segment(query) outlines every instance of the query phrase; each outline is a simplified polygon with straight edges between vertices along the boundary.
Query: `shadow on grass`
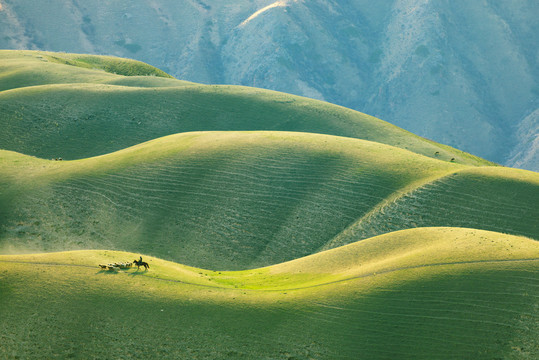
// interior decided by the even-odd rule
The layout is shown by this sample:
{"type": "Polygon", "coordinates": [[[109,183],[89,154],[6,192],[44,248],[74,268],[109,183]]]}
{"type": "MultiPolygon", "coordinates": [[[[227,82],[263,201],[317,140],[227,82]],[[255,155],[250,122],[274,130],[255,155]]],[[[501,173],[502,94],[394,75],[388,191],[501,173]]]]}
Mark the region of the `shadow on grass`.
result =
{"type": "Polygon", "coordinates": [[[146,270],[136,270],[132,272],[129,272],[128,275],[130,276],[137,276],[146,274],[149,272],[146,270]]]}
{"type": "Polygon", "coordinates": [[[132,276],[144,275],[148,273],[148,270],[138,270],[128,269],[108,270],[103,269],[98,271],[97,270],[96,274],[112,275],[116,275],[122,273],[132,276]]]}
{"type": "Polygon", "coordinates": [[[95,273],[97,274],[114,275],[119,273],[119,271],[111,270],[100,270],[95,273]]]}

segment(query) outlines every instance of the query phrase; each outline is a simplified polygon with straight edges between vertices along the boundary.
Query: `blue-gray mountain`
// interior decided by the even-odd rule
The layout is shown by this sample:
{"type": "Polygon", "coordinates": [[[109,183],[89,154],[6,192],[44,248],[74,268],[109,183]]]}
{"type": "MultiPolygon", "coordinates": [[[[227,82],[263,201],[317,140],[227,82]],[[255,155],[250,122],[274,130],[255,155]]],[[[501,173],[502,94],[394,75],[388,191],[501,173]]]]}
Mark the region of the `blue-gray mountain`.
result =
{"type": "Polygon", "coordinates": [[[0,49],[32,49],[117,55],[145,61],[166,71],[179,78],[196,82],[240,84],[278,90],[325,100],[359,110],[384,119],[415,133],[501,163],[539,171],[539,68],[538,64],[539,4],[536,0],[469,1],[465,0],[392,0],[382,1],[360,0],[238,0],[233,2],[213,0],[152,0],[134,2],[130,0],[52,0],[45,2],[26,0],[0,0],[0,49]]]}

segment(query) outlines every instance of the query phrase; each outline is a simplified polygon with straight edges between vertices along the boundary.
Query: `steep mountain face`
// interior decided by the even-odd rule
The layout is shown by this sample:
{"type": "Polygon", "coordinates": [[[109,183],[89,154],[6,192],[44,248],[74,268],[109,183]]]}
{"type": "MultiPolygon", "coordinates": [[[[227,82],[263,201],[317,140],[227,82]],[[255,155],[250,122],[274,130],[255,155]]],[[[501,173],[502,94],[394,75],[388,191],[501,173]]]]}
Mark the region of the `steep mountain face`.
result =
{"type": "Polygon", "coordinates": [[[518,144],[513,151],[507,165],[537,171],[539,168],[539,109],[537,109],[525,118],[519,125],[517,133],[518,144]]]}
{"type": "Polygon", "coordinates": [[[537,131],[537,116],[532,116],[539,105],[539,75],[537,42],[539,5],[535,0],[503,1],[397,0],[378,2],[363,0],[287,0],[277,1],[267,0],[223,2],[214,0],[150,1],[134,3],[126,0],[106,1],[55,0],[44,3],[27,0],[0,0],[0,48],[31,49],[107,54],[133,58],[150,63],[181,79],[205,83],[229,83],[267,88],[324,100],[357,109],[391,122],[415,133],[501,163],[537,170],[537,131]]]}

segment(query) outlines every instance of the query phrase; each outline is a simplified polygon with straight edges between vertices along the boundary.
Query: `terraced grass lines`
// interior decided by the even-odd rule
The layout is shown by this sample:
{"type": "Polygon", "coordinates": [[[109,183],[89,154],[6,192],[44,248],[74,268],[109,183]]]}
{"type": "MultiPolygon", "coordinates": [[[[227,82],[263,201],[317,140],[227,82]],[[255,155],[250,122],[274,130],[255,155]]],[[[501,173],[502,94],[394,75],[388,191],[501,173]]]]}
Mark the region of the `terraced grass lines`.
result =
{"type": "Polygon", "coordinates": [[[394,230],[437,225],[481,228],[516,234],[522,234],[538,239],[536,197],[539,182],[535,173],[505,169],[489,175],[487,171],[435,160],[385,145],[353,139],[311,134],[272,132],[217,132],[213,133],[187,133],[163,138],[105,156],[71,162],[44,161],[21,156],[5,165],[3,171],[13,177],[4,181],[18,197],[11,202],[5,201],[1,241],[4,251],[34,250],[39,251],[103,248],[137,251],[195,266],[226,269],[241,269],[275,264],[394,230]],[[482,171],[488,176],[469,184],[482,171]],[[486,197],[491,191],[496,193],[496,200],[486,197]],[[477,196],[487,199],[479,204],[477,196]],[[19,179],[30,178],[28,183],[19,179]]]}
{"type": "Polygon", "coordinates": [[[379,234],[414,227],[444,226],[469,227],[527,236],[539,240],[539,205],[538,177],[536,173],[504,168],[481,167],[462,170],[428,183],[383,204],[359,220],[328,244],[328,248],[375,236],[379,234]]]}

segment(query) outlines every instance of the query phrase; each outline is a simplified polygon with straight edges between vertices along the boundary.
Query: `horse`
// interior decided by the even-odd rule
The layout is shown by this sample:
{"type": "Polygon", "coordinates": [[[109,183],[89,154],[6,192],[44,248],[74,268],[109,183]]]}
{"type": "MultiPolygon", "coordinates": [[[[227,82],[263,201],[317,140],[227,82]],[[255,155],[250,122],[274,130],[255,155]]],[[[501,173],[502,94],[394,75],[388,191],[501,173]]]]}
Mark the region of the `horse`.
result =
{"type": "Polygon", "coordinates": [[[136,260],[133,261],[133,262],[137,267],[137,269],[140,269],[140,266],[144,266],[146,271],[148,268],[149,270],[149,264],[147,262],[136,260]]]}

